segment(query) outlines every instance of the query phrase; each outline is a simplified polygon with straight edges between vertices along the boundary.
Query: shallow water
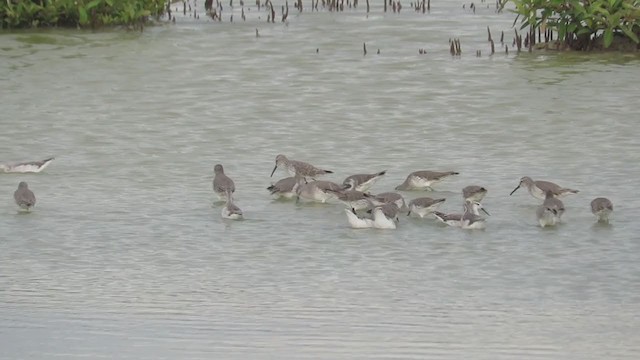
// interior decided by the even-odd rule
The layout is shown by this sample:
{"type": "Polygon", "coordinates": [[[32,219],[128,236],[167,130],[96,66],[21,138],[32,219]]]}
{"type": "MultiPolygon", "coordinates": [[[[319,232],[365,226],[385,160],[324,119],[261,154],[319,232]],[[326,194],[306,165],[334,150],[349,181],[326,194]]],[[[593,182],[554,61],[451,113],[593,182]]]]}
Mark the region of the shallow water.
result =
{"type": "Polygon", "coordinates": [[[637,359],[640,353],[640,270],[637,213],[640,201],[633,195],[638,175],[637,83],[640,79],[640,58],[634,55],[608,54],[502,53],[487,57],[486,26],[490,25],[495,39],[503,29],[510,48],[513,16],[480,7],[475,15],[462,10],[461,4],[434,5],[430,14],[415,14],[406,5],[400,14],[384,14],[375,6],[367,19],[363,10],[334,14],[290,11],[289,24],[268,24],[253,11],[245,22],[221,22],[179,17],[175,25],[148,27],[143,33],[54,31],[9,33],[0,35],[0,160],[35,160],[54,154],[57,158],[43,174],[0,174],[0,303],[0,358],[239,359],[435,358],[452,359],[637,359]],[[391,191],[411,170],[459,170],[460,175],[438,184],[434,193],[405,192],[407,199],[428,195],[448,198],[441,210],[460,211],[460,188],[473,183],[489,188],[484,204],[491,214],[486,231],[465,231],[403,216],[396,231],[350,230],[340,204],[311,205],[272,201],[265,187],[285,174],[280,170],[268,178],[278,152],[336,171],[326,179],[338,181],[355,172],[389,171],[371,191],[391,191]],[[581,190],[564,200],[567,209],[562,226],[542,230],[535,223],[536,200],[522,190],[508,196],[524,174],[581,190]],[[236,198],[247,219],[240,222],[223,221],[211,190],[213,164],[221,162],[236,184],[236,198]],[[21,180],[27,181],[39,200],[29,215],[17,214],[11,195],[21,180]],[[611,226],[596,225],[588,204],[596,196],[608,196],[616,206],[611,226]],[[460,36],[464,56],[451,58],[447,39],[460,36]]]}

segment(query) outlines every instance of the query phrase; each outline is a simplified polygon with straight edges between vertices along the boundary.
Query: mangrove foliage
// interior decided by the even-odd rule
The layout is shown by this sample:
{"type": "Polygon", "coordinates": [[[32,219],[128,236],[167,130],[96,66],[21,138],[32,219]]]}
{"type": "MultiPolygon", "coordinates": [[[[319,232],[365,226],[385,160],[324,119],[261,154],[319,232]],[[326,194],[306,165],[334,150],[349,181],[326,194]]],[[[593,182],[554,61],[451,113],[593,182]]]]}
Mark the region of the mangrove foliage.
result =
{"type": "Polygon", "coordinates": [[[555,32],[557,38],[555,42],[557,48],[567,48],[577,50],[605,49],[611,47],[615,39],[620,48],[637,50],[640,36],[640,0],[635,0],[502,0],[502,6],[510,2],[516,6],[512,11],[517,14],[514,24],[520,19],[522,29],[526,29],[529,40],[528,45],[532,46],[535,42],[537,32],[539,41],[543,32],[546,43],[551,40],[555,32]]]}
{"type": "Polygon", "coordinates": [[[158,17],[163,15],[166,9],[166,0],[0,0],[0,14],[1,28],[8,29],[17,28],[62,27],[94,28],[103,26],[122,25],[136,28],[142,26],[151,16],[158,17]]]}

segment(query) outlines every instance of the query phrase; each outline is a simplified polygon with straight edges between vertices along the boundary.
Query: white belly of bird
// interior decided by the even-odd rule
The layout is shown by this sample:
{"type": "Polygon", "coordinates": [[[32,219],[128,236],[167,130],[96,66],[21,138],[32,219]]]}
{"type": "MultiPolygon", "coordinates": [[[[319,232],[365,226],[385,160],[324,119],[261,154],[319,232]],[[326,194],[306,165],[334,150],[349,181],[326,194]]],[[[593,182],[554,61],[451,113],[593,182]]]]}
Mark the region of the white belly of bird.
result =
{"type": "Polygon", "coordinates": [[[461,224],[460,220],[445,220],[441,218],[436,216],[436,219],[445,224],[449,226],[456,227],[460,227],[461,225],[461,224]]]}
{"type": "Polygon", "coordinates": [[[560,217],[552,213],[547,211],[538,219],[539,224],[541,227],[552,226],[553,226],[557,225],[560,221],[560,217]]]}
{"type": "Polygon", "coordinates": [[[313,187],[310,189],[306,189],[302,191],[299,195],[303,199],[317,202],[326,203],[330,199],[334,197],[334,195],[328,192],[326,192],[317,187],[313,187]]]}
{"type": "Polygon", "coordinates": [[[384,214],[380,209],[378,209],[374,212],[374,216],[373,227],[374,227],[378,229],[396,229],[396,224],[394,220],[392,219],[387,218],[384,214]]]}
{"type": "Polygon", "coordinates": [[[529,193],[534,197],[541,200],[545,200],[546,197],[546,193],[541,190],[541,189],[534,185],[529,189],[529,193]]]}
{"type": "Polygon", "coordinates": [[[460,223],[460,227],[464,229],[476,229],[481,230],[486,228],[486,222],[483,220],[476,221],[472,223],[469,223],[469,220],[461,220],[460,223]]]}
{"type": "Polygon", "coordinates": [[[429,180],[421,177],[415,176],[413,176],[410,181],[410,187],[416,189],[424,189],[429,188],[433,185],[439,182],[441,180],[429,180]]]}
{"type": "Polygon", "coordinates": [[[367,192],[377,181],[379,177],[375,177],[363,183],[356,186],[355,190],[363,192],[367,192]]]}
{"type": "Polygon", "coordinates": [[[411,205],[411,206],[410,210],[413,215],[414,213],[417,215],[421,218],[423,218],[428,215],[433,213],[433,212],[437,207],[437,205],[433,205],[428,207],[416,207],[415,205],[411,205]]]}
{"type": "Polygon", "coordinates": [[[607,222],[609,221],[610,215],[612,211],[609,209],[604,209],[599,211],[595,213],[596,217],[597,215],[598,221],[607,222]]]}
{"type": "Polygon", "coordinates": [[[229,210],[226,206],[222,208],[221,214],[222,218],[234,220],[238,220],[243,218],[242,214],[232,213],[229,210]]]}

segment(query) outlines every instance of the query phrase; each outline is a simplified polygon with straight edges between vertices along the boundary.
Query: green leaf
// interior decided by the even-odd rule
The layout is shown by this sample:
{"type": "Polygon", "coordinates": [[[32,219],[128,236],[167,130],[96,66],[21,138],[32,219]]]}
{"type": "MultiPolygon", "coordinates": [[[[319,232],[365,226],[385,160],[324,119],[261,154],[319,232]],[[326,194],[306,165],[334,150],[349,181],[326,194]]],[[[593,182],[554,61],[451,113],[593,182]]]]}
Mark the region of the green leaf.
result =
{"type": "Polygon", "coordinates": [[[590,29],[586,28],[582,27],[584,28],[580,28],[576,33],[577,37],[578,36],[585,34],[593,32],[590,29]]]}
{"type": "Polygon", "coordinates": [[[613,30],[610,28],[609,28],[605,30],[604,35],[604,47],[607,48],[612,44],[613,40],[613,30]]]}
{"type": "Polygon", "coordinates": [[[637,44],[638,43],[640,42],[637,36],[629,27],[625,26],[620,26],[620,28],[625,34],[628,37],[637,44]]]}
{"type": "Polygon", "coordinates": [[[103,1],[101,0],[94,0],[90,2],[86,5],[86,10],[89,11],[94,8],[98,6],[103,1]]]}
{"type": "Polygon", "coordinates": [[[81,7],[78,8],[79,18],[79,23],[82,25],[84,25],[88,23],[88,16],[87,12],[85,8],[81,6],[81,7]]]}
{"type": "Polygon", "coordinates": [[[111,7],[113,7],[113,0],[105,0],[106,4],[111,7]]]}

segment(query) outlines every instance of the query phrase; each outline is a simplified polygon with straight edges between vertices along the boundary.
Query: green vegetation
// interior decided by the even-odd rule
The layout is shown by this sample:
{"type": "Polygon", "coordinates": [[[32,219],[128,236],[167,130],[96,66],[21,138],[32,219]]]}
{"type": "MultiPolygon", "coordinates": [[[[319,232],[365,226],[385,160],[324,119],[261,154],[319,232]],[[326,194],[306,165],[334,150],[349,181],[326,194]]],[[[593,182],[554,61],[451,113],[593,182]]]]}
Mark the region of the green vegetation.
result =
{"type": "Polygon", "coordinates": [[[122,25],[135,28],[142,27],[145,22],[152,16],[158,17],[165,13],[165,0],[0,0],[0,28],[72,27],[88,28],[94,28],[103,26],[122,25]]]}
{"type": "Polygon", "coordinates": [[[557,45],[576,50],[591,50],[595,48],[608,48],[615,42],[622,45],[632,45],[631,49],[638,50],[640,30],[640,0],[502,0],[502,7],[510,1],[515,5],[514,11],[517,15],[514,24],[520,19],[522,29],[528,28],[529,34],[534,41],[528,43],[532,44],[535,40],[535,33],[552,31],[557,34],[557,45]]]}

